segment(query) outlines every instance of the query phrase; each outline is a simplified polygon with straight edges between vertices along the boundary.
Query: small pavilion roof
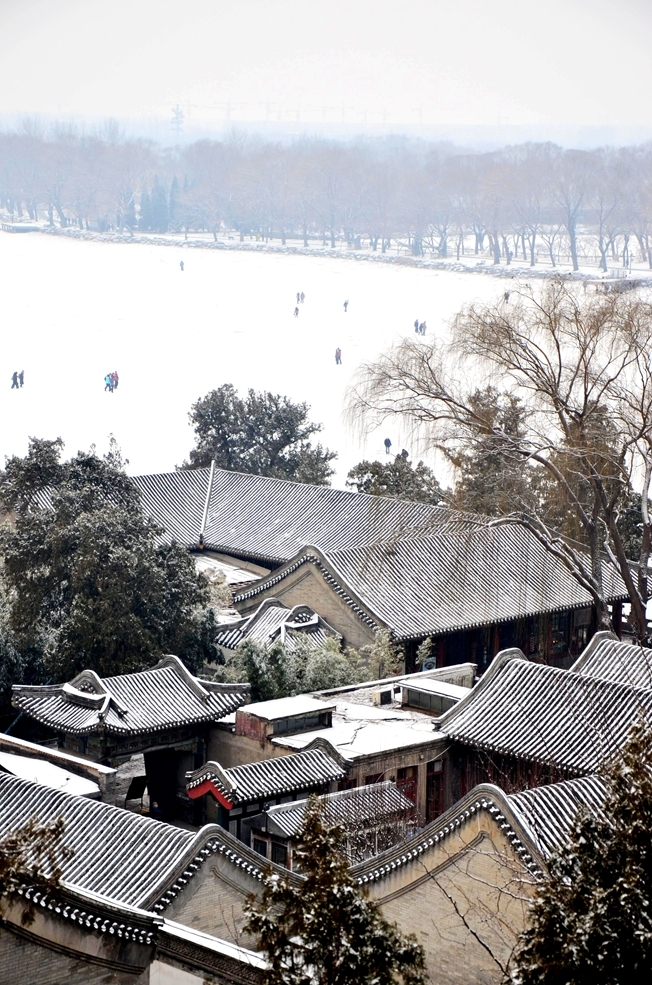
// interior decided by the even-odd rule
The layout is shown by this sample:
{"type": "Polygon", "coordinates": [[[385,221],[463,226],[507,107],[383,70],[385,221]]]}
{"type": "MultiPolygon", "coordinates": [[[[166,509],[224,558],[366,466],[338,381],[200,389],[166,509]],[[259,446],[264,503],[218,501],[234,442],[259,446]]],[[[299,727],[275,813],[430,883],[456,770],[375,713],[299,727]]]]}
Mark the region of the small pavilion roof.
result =
{"type": "Polygon", "coordinates": [[[228,809],[240,804],[270,797],[324,786],[345,776],[346,770],[335,753],[331,754],[323,748],[319,748],[226,769],[216,762],[208,762],[191,773],[186,774],[188,794],[193,799],[210,792],[228,809]]]}
{"type": "MultiPolygon", "coordinates": [[[[326,824],[348,827],[378,823],[394,815],[415,809],[413,803],[391,780],[323,795],[318,798],[324,809],[323,817],[326,824]]],[[[266,812],[266,830],[290,839],[295,837],[302,827],[308,800],[304,800],[270,807],[266,812]]]]}
{"type": "Polygon", "coordinates": [[[318,648],[324,645],[329,637],[340,639],[340,635],[334,630],[312,609],[306,605],[299,605],[289,608],[279,600],[270,598],[263,601],[252,615],[218,628],[215,640],[216,644],[233,650],[241,643],[247,640],[265,644],[278,640],[291,652],[295,650],[299,641],[311,648],[318,648]]]}
{"type": "Polygon", "coordinates": [[[519,650],[507,650],[497,655],[486,673],[469,693],[459,703],[436,720],[436,728],[449,738],[477,748],[553,766],[575,775],[595,773],[626,741],[632,727],[641,715],[652,713],[652,691],[529,662],[519,650]]]}
{"type": "Polygon", "coordinates": [[[204,681],[192,675],[179,658],[169,655],[149,670],[115,677],[101,678],[92,670],[84,670],[71,682],[60,685],[40,686],[13,685],[12,704],[27,715],[58,731],[83,735],[103,731],[121,735],[143,734],[182,726],[216,721],[240,707],[248,698],[249,684],[226,684],[204,681]]]}
{"type": "MultiPolygon", "coordinates": [[[[398,540],[330,552],[309,546],[290,562],[234,597],[235,604],[251,599],[277,585],[303,565],[314,564],[333,588],[362,619],[374,627],[387,626],[399,640],[435,635],[547,613],[591,606],[593,599],[558,557],[552,554],[531,531],[519,524],[478,525],[425,536],[406,536],[398,540]]],[[[612,566],[604,565],[605,597],[610,601],[627,599],[625,584],[612,566]]]]}

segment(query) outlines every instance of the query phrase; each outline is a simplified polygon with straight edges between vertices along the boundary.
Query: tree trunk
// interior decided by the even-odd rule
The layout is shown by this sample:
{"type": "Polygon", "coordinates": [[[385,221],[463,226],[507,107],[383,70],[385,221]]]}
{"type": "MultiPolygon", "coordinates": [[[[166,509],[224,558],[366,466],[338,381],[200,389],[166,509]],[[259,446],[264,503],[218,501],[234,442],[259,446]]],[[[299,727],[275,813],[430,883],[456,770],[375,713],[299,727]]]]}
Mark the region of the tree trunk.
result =
{"type": "Polygon", "coordinates": [[[536,233],[532,232],[530,239],[530,266],[534,267],[536,262],[535,257],[536,256],[535,251],[536,233]]]}
{"type": "Polygon", "coordinates": [[[570,243],[570,248],[573,271],[578,271],[579,268],[577,252],[577,239],[575,222],[569,222],[567,227],[570,243]]]}

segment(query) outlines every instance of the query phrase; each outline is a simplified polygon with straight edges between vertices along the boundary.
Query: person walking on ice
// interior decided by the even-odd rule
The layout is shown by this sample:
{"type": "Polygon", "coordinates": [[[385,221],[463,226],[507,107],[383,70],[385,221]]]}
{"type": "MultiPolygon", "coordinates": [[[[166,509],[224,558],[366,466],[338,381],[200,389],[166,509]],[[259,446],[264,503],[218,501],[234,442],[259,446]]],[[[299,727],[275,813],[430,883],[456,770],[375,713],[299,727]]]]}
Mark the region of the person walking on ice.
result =
{"type": "Polygon", "coordinates": [[[299,309],[297,305],[294,310],[294,316],[297,317],[298,317],[299,313],[299,309]]]}
{"type": "Polygon", "coordinates": [[[105,381],[105,393],[107,390],[111,393],[113,393],[113,382],[111,374],[107,374],[104,379],[105,381]]]}
{"type": "Polygon", "coordinates": [[[305,296],[304,292],[301,292],[300,295],[300,302],[304,304],[305,296]]]}
{"type": "Polygon", "coordinates": [[[336,365],[340,365],[342,364],[341,353],[341,349],[337,346],[335,353],[335,357],[336,365]]]}
{"type": "Polygon", "coordinates": [[[182,259],[180,262],[180,269],[182,273],[184,270],[184,262],[182,259]]]}
{"type": "Polygon", "coordinates": [[[24,370],[21,370],[21,371],[18,376],[19,383],[21,388],[23,387],[24,383],[24,370]]]}
{"type": "Polygon", "coordinates": [[[344,312],[346,313],[348,309],[348,300],[344,300],[346,301],[343,303],[344,312]]]}
{"type": "Polygon", "coordinates": [[[296,300],[297,304],[299,304],[301,300],[301,296],[300,292],[297,292],[296,296],[296,300]]]}
{"type": "Polygon", "coordinates": [[[414,323],[414,327],[415,333],[418,333],[419,331],[419,323],[420,325],[418,318],[417,318],[414,323]]]}
{"type": "Polygon", "coordinates": [[[384,441],[385,450],[387,455],[389,455],[392,443],[390,439],[391,438],[386,437],[384,441]]]}
{"type": "Polygon", "coordinates": [[[12,384],[11,388],[19,388],[18,377],[18,373],[19,372],[15,371],[12,375],[12,384]]]}

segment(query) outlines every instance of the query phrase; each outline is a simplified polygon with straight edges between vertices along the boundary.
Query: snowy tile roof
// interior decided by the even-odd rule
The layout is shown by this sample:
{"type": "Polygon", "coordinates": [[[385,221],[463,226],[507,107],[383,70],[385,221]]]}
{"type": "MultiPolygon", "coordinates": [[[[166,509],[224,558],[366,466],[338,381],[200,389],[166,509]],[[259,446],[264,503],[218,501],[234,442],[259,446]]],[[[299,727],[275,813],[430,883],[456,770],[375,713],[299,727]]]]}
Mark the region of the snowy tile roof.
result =
{"type": "Polygon", "coordinates": [[[145,510],[167,529],[169,536],[188,546],[197,546],[201,532],[206,549],[234,555],[241,555],[276,564],[289,560],[307,544],[314,544],[331,551],[350,546],[383,541],[409,531],[441,531],[464,524],[472,526],[484,520],[446,508],[271,478],[215,469],[211,480],[211,468],[133,477],[140,490],[145,510]]]}
{"type": "MultiPolygon", "coordinates": [[[[377,543],[329,553],[310,547],[284,567],[234,597],[235,603],[245,601],[276,585],[303,564],[315,564],[336,591],[367,623],[389,627],[398,639],[403,640],[517,619],[537,614],[591,606],[592,598],[557,557],[549,552],[535,535],[521,525],[480,526],[416,538],[408,537],[389,543],[377,543]]],[[[604,573],[605,596],[610,600],[627,598],[626,588],[615,568],[605,564],[604,573]]]]}
{"type": "Polygon", "coordinates": [[[602,763],[624,744],[632,727],[640,715],[652,713],[652,691],[529,662],[519,650],[507,650],[498,655],[486,673],[464,699],[435,721],[436,727],[447,737],[478,748],[556,767],[577,775],[596,772],[602,763]]]}
{"type": "Polygon", "coordinates": [[[198,546],[208,488],[210,469],[184,470],[156,475],[134,476],[133,480],[140,491],[145,512],[154,519],[166,530],[168,537],[186,546],[198,546]]]}
{"type": "Polygon", "coordinates": [[[333,755],[322,749],[313,749],[307,751],[226,769],[218,763],[208,762],[193,772],[186,774],[187,787],[190,796],[195,798],[211,791],[232,806],[261,799],[267,797],[325,786],[331,782],[342,778],[346,771],[333,755]]]}
{"type": "Polygon", "coordinates": [[[587,813],[595,817],[603,817],[606,792],[606,785],[603,779],[597,776],[588,776],[539,787],[509,795],[508,799],[515,813],[528,830],[543,855],[549,856],[552,851],[567,843],[573,826],[580,813],[587,813]]]}
{"type": "Polygon", "coordinates": [[[180,893],[206,860],[215,852],[223,853],[229,861],[259,879],[262,875],[256,855],[217,825],[207,825],[195,833],[106,804],[54,790],[20,778],[0,773],[0,835],[25,824],[35,815],[42,824],[62,817],[65,825],[63,841],[75,854],[63,865],[63,883],[74,889],[94,893],[126,905],[161,911],[180,893]]]}
{"type": "Polygon", "coordinates": [[[585,676],[598,677],[609,680],[646,688],[652,687],[652,649],[617,640],[609,633],[600,633],[593,637],[589,645],[571,668],[571,671],[585,676]]]}
{"type": "Polygon", "coordinates": [[[249,684],[219,684],[198,679],[191,674],[176,656],[164,657],[154,668],[137,673],[101,679],[93,671],[85,670],[71,682],[62,685],[36,686],[15,685],[12,689],[12,703],[19,710],[54,729],[68,733],[83,734],[105,731],[120,735],[140,734],[198,723],[216,721],[240,707],[248,698],[249,684]]]}
{"type": "Polygon", "coordinates": [[[215,640],[217,644],[233,650],[243,641],[250,640],[260,643],[270,643],[278,639],[291,651],[295,650],[299,641],[311,648],[318,648],[324,645],[329,637],[340,638],[340,634],[336,633],[313,609],[305,605],[299,605],[289,608],[277,599],[265,599],[252,615],[223,627],[218,628],[215,640]]]}
{"type": "Polygon", "coordinates": [[[99,799],[101,794],[100,787],[93,781],[76,775],[46,760],[9,753],[0,751],[0,771],[23,778],[53,789],[64,791],[73,795],[99,799]]]}
{"type": "MultiPolygon", "coordinates": [[[[341,825],[346,827],[376,823],[385,820],[392,815],[413,810],[415,805],[395,784],[389,781],[377,783],[320,796],[319,800],[323,807],[323,819],[327,825],[341,825]]],[[[295,837],[302,827],[308,800],[304,800],[271,807],[266,811],[267,830],[289,838],[295,837]]]]}
{"type": "Polygon", "coordinates": [[[427,745],[444,744],[441,734],[433,730],[433,719],[428,715],[391,708],[384,710],[357,705],[345,706],[338,704],[337,713],[330,728],[290,735],[275,736],[271,741],[273,745],[289,749],[300,750],[312,747],[316,743],[328,743],[346,760],[350,762],[399,750],[404,750],[427,745]]]}

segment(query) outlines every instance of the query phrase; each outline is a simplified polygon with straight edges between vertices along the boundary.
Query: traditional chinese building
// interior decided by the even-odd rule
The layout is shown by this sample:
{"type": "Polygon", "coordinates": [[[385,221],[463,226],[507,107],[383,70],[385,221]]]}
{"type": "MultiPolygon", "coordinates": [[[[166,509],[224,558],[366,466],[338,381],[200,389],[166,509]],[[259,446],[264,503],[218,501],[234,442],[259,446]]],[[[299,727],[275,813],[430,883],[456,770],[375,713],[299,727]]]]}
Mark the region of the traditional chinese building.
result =
{"type": "Polygon", "coordinates": [[[322,793],[331,789],[346,775],[346,767],[334,750],[318,748],[299,753],[247,764],[228,769],[215,762],[208,762],[186,776],[188,794],[191,799],[205,798],[205,816],[207,820],[215,821],[249,845],[248,831],[245,837],[243,827],[251,817],[276,805],[300,801],[310,793],[322,793]]]}
{"type": "Polygon", "coordinates": [[[572,778],[595,774],[626,742],[632,728],[641,716],[652,716],[652,697],[650,667],[651,651],[615,640],[611,633],[597,633],[586,652],[569,671],[532,662],[517,648],[501,652],[471,691],[451,709],[436,720],[436,729],[450,741],[441,770],[442,807],[452,805],[478,783],[493,782],[511,793],[572,778]]]}
{"type": "Polygon", "coordinates": [[[126,800],[140,795],[147,786],[152,814],[165,819],[193,820],[193,806],[186,793],[184,774],[205,762],[211,726],[241,706],[248,699],[249,685],[221,684],[202,680],[192,675],[176,656],[167,656],[151,669],[138,673],[102,678],[90,670],[82,671],[73,681],[61,685],[37,686],[15,685],[12,690],[12,703],[23,713],[41,724],[62,749],[118,769],[118,785],[123,774],[128,780],[128,788],[121,791],[126,800]],[[139,772],[132,771],[134,759],[139,772]]]}

